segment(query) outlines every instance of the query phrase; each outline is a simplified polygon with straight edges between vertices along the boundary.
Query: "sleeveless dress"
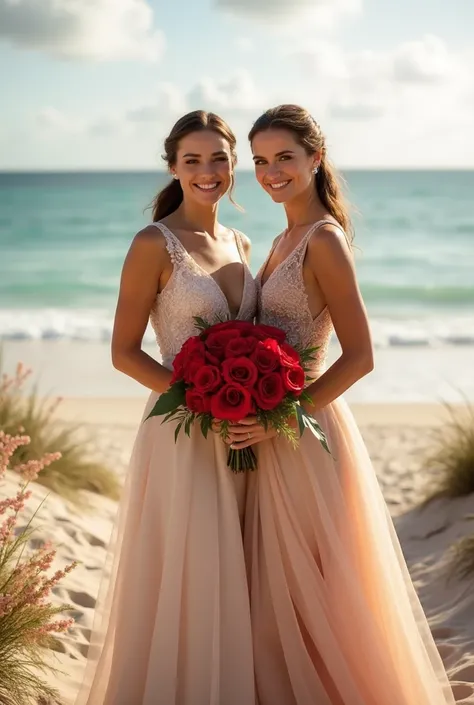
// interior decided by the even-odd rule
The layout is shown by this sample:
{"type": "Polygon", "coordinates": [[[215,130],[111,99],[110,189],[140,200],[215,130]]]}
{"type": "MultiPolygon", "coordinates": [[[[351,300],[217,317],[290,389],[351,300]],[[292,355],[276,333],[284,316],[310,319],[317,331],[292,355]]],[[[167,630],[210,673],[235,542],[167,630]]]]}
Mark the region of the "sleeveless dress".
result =
{"type": "MultiPolygon", "coordinates": [[[[242,533],[247,474],[234,475],[226,465],[227,446],[212,432],[206,441],[196,427],[189,438],[182,433],[175,444],[173,423],[162,424],[159,417],[142,422],[137,435],[106,570],[108,574],[102,585],[83,687],[76,703],[94,705],[254,705],[254,679],[249,601],[243,549],[242,533]]],[[[200,316],[211,322],[231,316],[225,295],[212,277],[195,262],[175,235],[162,223],[153,223],[163,234],[173,266],[172,277],[158,296],[150,317],[161,352],[163,363],[168,369],[185,340],[196,333],[193,316],[200,316]]],[[[244,269],[244,290],[238,318],[253,321],[256,310],[256,290],[254,280],[247,266],[240,233],[234,233],[244,269]]],[[[150,394],[143,420],[152,408],[158,395],[150,394]]]]}
{"type": "MultiPolygon", "coordinates": [[[[258,471],[250,475],[245,523],[245,550],[249,580],[257,696],[257,705],[453,705],[454,699],[444,668],[408,572],[393,525],[360,433],[346,403],[341,398],[314,414],[329,438],[330,456],[317,441],[307,430],[296,449],[279,437],[254,446],[258,455],[258,471]]],[[[322,375],[332,327],[330,313],[326,307],[315,320],[310,313],[302,273],[309,238],[322,225],[333,221],[317,222],[286,260],[262,284],[262,276],[272,251],[256,277],[259,294],[258,321],[285,329],[290,345],[319,346],[311,377],[322,375]]]]}

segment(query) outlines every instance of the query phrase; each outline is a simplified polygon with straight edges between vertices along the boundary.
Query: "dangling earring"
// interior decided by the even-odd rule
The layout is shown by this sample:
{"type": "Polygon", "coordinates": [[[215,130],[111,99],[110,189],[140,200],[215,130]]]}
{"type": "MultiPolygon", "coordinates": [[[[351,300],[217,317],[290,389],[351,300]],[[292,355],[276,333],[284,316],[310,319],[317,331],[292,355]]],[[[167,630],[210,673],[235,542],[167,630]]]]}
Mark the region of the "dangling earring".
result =
{"type": "Polygon", "coordinates": [[[319,168],[317,165],[316,167],[314,167],[313,172],[316,176],[317,172],[318,174],[319,168]]]}
{"type": "Polygon", "coordinates": [[[171,175],[173,176],[173,179],[178,180],[178,175],[176,174],[171,175]]]}

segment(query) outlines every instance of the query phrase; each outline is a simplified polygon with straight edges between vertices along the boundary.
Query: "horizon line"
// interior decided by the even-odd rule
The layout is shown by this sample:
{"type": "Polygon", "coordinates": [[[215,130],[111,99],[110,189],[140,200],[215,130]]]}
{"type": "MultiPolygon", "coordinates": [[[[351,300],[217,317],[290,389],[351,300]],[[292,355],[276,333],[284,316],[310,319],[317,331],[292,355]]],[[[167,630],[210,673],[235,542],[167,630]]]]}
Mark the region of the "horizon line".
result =
{"type": "MultiPolygon", "coordinates": [[[[0,175],[21,174],[58,174],[62,173],[73,174],[110,174],[114,173],[121,174],[156,174],[158,175],[167,174],[167,171],[163,169],[143,168],[129,168],[125,167],[117,168],[76,168],[72,167],[64,168],[4,168],[0,167],[0,175]]],[[[410,171],[415,172],[470,172],[474,171],[474,165],[470,166],[434,166],[430,167],[426,166],[349,166],[336,168],[340,172],[406,172],[410,171]]],[[[247,168],[240,168],[236,169],[237,172],[246,173],[253,173],[254,169],[250,166],[247,168]]]]}

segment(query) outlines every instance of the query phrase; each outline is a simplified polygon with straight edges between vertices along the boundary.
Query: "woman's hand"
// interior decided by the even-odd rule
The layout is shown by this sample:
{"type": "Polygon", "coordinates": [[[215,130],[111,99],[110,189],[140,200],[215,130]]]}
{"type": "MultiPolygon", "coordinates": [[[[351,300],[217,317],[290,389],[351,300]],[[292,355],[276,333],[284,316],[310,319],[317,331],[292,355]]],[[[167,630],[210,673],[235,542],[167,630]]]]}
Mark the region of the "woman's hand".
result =
{"type": "Polygon", "coordinates": [[[262,424],[258,422],[256,416],[251,416],[244,419],[237,424],[230,425],[228,431],[228,436],[226,441],[233,450],[240,450],[261,442],[275,437],[277,433],[273,427],[269,425],[266,431],[262,424]]]}
{"type": "MultiPolygon", "coordinates": [[[[270,424],[267,429],[258,421],[256,416],[250,416],[235,424],[229,425],[228,430],[228,436],[224,440],[231,448],[236,450],[245,448],[277,436],[277,432],[270,424]]],[[[311,402],[302,400],[300,403],[303,409],[310,414],[314,411],[314,407],[311,402]]],[[[214,419],[212,425],[212,429],[215,434],[221,435],[221,421],[214,419]]],[[[298,432],[298,424],[296,416],[292,416],[288,418],[288,424],[298,432]]]]}
{"type": "MultiPolygon", "coordinates": [[[[257,422],[257,417],[254,416],[246,418],[237,424],[229,425],[227,437],[222,439],[233,449],[240,449],[248,447],[263,440],[275,437],[276,433],[270,426],[266,432],[262,425],[257,422]]],[[[222,435],[222,421],[214,419],[212,426],[212,431],[218,435],[222,435]]]]}

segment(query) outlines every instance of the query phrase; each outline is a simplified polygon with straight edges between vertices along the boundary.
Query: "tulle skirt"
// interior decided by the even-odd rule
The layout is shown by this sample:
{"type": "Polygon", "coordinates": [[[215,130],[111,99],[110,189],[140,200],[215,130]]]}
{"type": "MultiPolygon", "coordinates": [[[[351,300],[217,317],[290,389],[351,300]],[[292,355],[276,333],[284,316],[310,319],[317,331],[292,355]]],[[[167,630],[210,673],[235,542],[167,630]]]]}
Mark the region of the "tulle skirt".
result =
{"type": "MultiPolygon", "coordinates": [[[[316,415],[329,437],[330,456],[307,430],[295,450],[283,439],[273,439],[256,446],[259,466],[255,473],[235,475],[226,467],[226,446],[212,433],[206,441],[196,429],[174,441],[174,424],[148,419],[139,429],[103,581],[85,679],[77,705],[453,705],[454,701],[444,668],[408,572],[403,555],[364,443],[345,401],[338,401],[316,415]]],[[[145,411],[146,416],[157,398],[152,393],[145,411]]]]}
{"type": "MultiPolygon", "coordinates": [[[[76,703],[82,705],[255,705],[255,693],[249,599],[242,540],[247,474],[235,475],[226,466],[226,447],[213,432],[206,441],[196,427],[189,438],[182,433],[175,444],[173,423],[162,424],[159,417],[143,422],[138,432],[99,598],[84,683],[76,703]]],[[[144,418],[157,400],[157,395],[151,394],[145,411],[144,418]]]]}
{"type": "Polygon", "coordinates": [[[351,413],[344,401],[339,400],[315,415],[328,435],[331,456],[322,448],[316,438],[306,430],[296,450],[280,437],[259,445],[258,452],[259,470],[250,476],[245,521],[245,551],[250,593],[257,699],[259,705],[453,705],[454,699],[443,665],[409,575],[395,531],[364,444],[351,413]]]}

